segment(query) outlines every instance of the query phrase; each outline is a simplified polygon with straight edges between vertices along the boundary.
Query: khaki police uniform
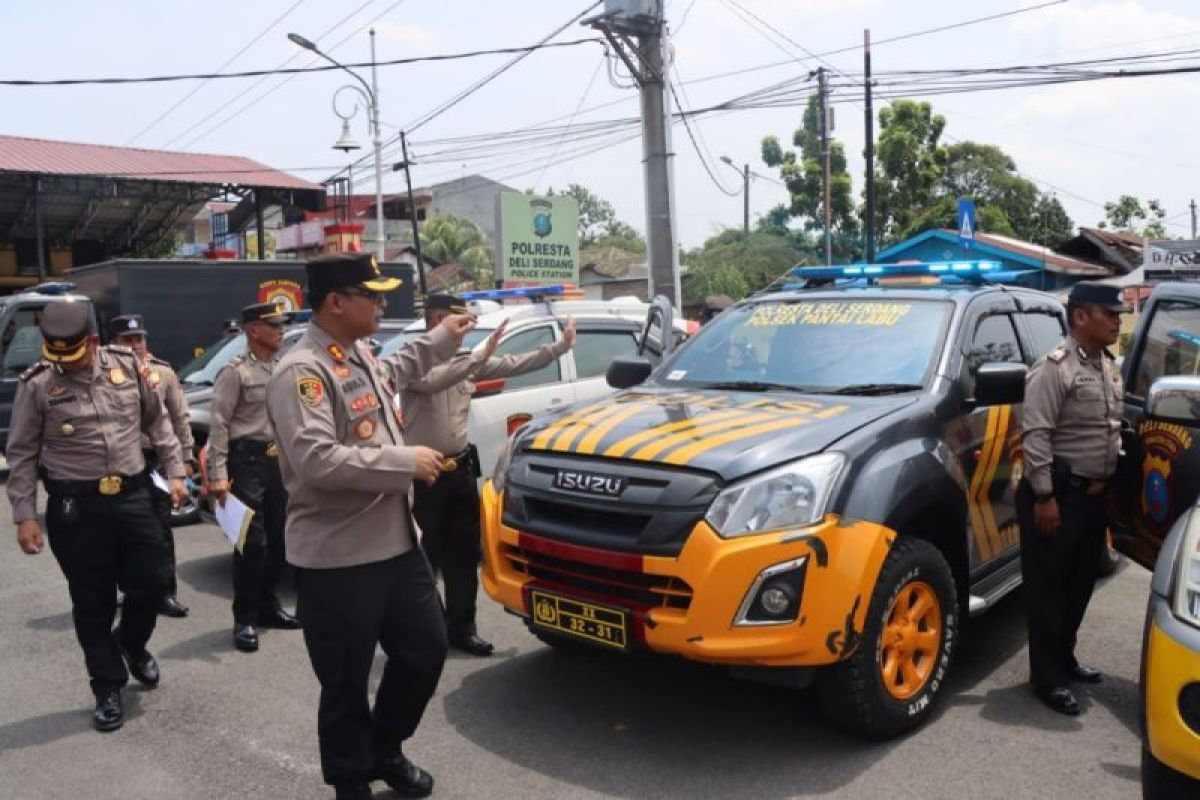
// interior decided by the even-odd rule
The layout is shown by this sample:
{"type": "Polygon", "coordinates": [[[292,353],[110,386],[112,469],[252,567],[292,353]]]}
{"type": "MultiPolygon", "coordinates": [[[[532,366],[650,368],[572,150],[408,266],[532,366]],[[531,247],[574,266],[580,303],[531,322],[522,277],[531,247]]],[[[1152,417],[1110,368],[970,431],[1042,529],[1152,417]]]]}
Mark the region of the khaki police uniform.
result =
{"type": "MultiPolygon", "coordinates": [[[[254,511],[242,550],[233,552],[235,645],[248,652],[257,648],[257,633],[252,626],[296,627],[291,617],[282,611],[275,589],[285,565],[284,534],[288,497],[279,468],[278,455],[267,413],[266,398],[268,382],[279,358],[263,360],[249,351],[231,360],[219,373],[214,383],[207,465],[209,481],[231,481],[231,493],[254,511]]],[[[243,310],[243,322],[283,320],[271,304],[249,306],[243,310]]]]}
{"type": "Polygon", "coordinates": [[[267,403],[279,451],[284,482],[290,494],[286,540],[288,561],[297,568],[298,609],[312,666],[322,686],[318,725],[323,774],[329,784],[345,784],[369,780],[376,760],[389,757],[414,732],[441,673],[446,643],[442,613],[427,562],[419,549],[409,503],[415,463],[401,420],[400,391],[456,351],[455,339],[441,328],[407,346],[386,363],[377,361],[365,345],[340,343],[313,323],[278,366],[269,385],[267,403]],[[368,683],[377,643],[388,656],[373,711],[368,701],[368,683]]]}
{"type": "Polygon", "coordinates": [[[1021,532],[1021,556],[1027,612],[1031,682],[1038,689],[1065,687],[1077,663],[1074,652],[1077,634],[1095,584],[1100,557],[1106,542],[1105,489],[1118,464],[1124,386],[1112,355],[1106,351],[1090,355],[1071,337],[1035,363],[1027,375],[1023,414],[1024,477],[1017,493],[1017,509],[1021,532]],[[1061,526],[1053,536],[1041,535],[1034,526],[1034,500],[1054,497],[1060,509],[1061,526]]]}
{"type": "Polygon", "coordinates": [[[14,403],[7,451],[10,473],[7,489],[15,523],[36,518],[36,483],[40,475],[47,491],[46,524],[50,547],[68,582],[77,637],[83,650],[92,688],[99,700],[117,690],[129,680],[122,653],[144,655],[167,584],[160,527],[151,504],[140,438],[147,434],[169,478],[185,476],[180,451],[154,389],[141,376],[141,366],[131,349],[110,346],[99,348],[90,367],[73,374],[43,360],[22,375],[14,403]],[[119,632],[112,634],[118,587],[125,596],[119,632]]]}
{"type": "Polygon", "coordinates": [[[458,643],[475,634],[476,600],[481,553],[480,504],[476,480],[480,473],[477,451],[468,442],[468,414],[475,381],[517,375],[536,370],[562,356],[569,349],[564,339],[526,353],[484,358],[481,352],[464,354],[430,372],[423,381],[407,385],[402,397],[407,441],[435,449],[446,456],[445,473],[431,486],[419,482],[415,486],[414,514],[423,534],[421,544],[435,572],[440,570],[444,581],[447,630],[451,643],[458,643]]]}

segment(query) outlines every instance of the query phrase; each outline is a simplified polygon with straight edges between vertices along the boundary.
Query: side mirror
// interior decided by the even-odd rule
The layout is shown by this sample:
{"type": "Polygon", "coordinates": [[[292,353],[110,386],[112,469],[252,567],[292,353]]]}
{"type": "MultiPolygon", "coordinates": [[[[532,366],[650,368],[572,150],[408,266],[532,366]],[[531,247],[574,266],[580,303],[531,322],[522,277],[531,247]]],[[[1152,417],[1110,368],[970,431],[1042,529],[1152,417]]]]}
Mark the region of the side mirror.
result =
{"type": "Polygon", "coordinates": [[[618,389],[629,388],[640,384],[645,381],[652,371],[652,364],[645,356],[618,356],[613,359],[608,368],[606,375],[607,383],[612,387],[618,389]]]}
{"type": "Polygon", "coordinates": [[[481,380],[474,383],[475,387],[472,397],[477,398],[492,396],[500,393],[504,390],[506,382],[504,378],[497,378],[481,380]]]}
{"type": "Polygon", "coordinates": [[[1146,415],[1159,420],[1175,422],[1188,426],[1200,426],[1200,377],[1190,376],[1170,376],[1157,378],[1151,386],[1146,401],[1146,415]]]}
{"type": "Polygon", "coordinates": [[[974,404],[981,407],[1021,403],[1024,399],[1025,383],[1027,367],[1023,364],[999,362],[981,364],[976,373],[974,404]]]}

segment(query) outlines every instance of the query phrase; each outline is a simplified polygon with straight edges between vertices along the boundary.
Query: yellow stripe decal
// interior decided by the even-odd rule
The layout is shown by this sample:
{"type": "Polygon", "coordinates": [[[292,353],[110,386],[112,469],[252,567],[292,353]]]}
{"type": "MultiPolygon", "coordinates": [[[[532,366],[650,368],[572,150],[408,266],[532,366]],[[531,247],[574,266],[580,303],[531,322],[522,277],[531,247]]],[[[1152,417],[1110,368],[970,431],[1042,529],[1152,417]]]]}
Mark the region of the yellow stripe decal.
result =
{"type": "Polygon", "coordinates": [[[745,414],[733,420],[724,420],[713,424],[701,425],[694,428],[663,437],[647,444],[629,457],[635,460],[652,460],[661,453],[670,448],[696,441],[705,436],[734,428],[740,428],[772,420],[780,419],[780,415],[771,413],[745,414]]]}
{"type": "MultiPolygon", "coordinates": [[[[584,418],[565,428],[549,449],[562,452],[569,452],[576,438],[594,424],[615,416],[625,410],[629,406],[622,404],[612,404],[584,418]]],[[[636,410],[640,410],[646,406],[638,403],[634,403],[636,410]]]]}
{"type": "Polygon", "coordinates": [[[534,449],[546,449],[553,436],[569,425],[590,414],[608,407],[607,401],[590,405],[569,414],[548,426],[539,433],[530,447],[534,449]]]}
{"type": "Polygon", "coordinates": [[[642,443],[653,439],[658,436],[715,422],[719,419],[727,419],[731,417],[741,418],[746,413],[739,409],[731,409],[660,425],[625,438],[612,445],[603,453],[603,457],[622,457],[630,450],[642,443]]]}
{"type": "Polygon", "coordinates": [[[986,478],[981,490],[979,498],[981,509],[987,528],[988,537],[991,543],[993,556],[1004,550],[994,509],[991,504],[990,493],[1004,450],[1011,413],[1011,406],[1005,405],[999,408],[995,445],[992,450],[986,478]]]}
{"type": "Polygon", "coordinates": [[[664,458],[663,463],[679,465],[684,465],[697,455],[728,442],[747,439],[765,433],[806,424],[812,420],[805,418],[789,417],[784,419],[735,430],[725,434],[708,438],[704,441],[680,448],[664,458]]]}
{"type": "Polygon", "coordinates": [[[648,407],[647,405],[639,403],[630,403],[625,406],[617,413],[609,417],[590,431],[579,443],[574,451],[585,454],[594,454],[600,441],[617,426],[648,407]]]}
{"type": "Polygon", "coordinates": [[[979,497],[981,487],[991,483],[987,476],[987,466],[990,461],[996,438],[995,434],[1000,416],[996,407],[988,409],[985,437],[980,449],[980,455],[976,462],[968,493],[968,506],[972,529],[971,533],[981,560],[985,560],[991,557],[992,553],[979,497]]]}

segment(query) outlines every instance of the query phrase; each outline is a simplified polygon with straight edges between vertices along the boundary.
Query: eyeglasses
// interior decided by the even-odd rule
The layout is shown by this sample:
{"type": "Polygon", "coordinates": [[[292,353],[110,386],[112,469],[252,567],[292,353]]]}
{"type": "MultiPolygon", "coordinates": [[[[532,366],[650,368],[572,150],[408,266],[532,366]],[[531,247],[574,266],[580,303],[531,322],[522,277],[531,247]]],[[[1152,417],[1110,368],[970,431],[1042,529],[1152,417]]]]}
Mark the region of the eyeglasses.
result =
{"type": "Polygon", "coordinates": [[[264,320],[256,320],[251,324],[256,324],[268,327],[274,330],[280,330],[284,328],[284,323],[280,322],[271,322],[264,320]]]}
{"type": "Polygon", "coordinates": [[[358,296],[369,300],[378,305],[382,305],[385,301],[385,296],[381,293],[355,287],[345,287],[340,289],[336,290],[339,294],[358,296]]]}

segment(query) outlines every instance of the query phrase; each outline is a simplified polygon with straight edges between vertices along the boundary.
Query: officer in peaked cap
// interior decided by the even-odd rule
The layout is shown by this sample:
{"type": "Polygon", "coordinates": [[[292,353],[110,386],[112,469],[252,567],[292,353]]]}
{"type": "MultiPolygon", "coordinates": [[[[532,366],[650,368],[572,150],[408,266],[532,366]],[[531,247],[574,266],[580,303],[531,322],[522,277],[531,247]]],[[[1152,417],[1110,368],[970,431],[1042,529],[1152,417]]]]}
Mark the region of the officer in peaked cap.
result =
{"type": "Polygon", "coordinates": [[[1120,327],[1119,314],[1130,310],[1121,302],[1118,288],[1083,282],[1072,287],[1067,303],[1069,336],[1056,348],[1037,360],[1027,373],[1023,415],[1023,476],[1017,491],[1017,512],[1021,535],[1021,561],[1025,590],[1031,684],[1038,697],[1053,711],[1076,716],[1081,708],[1068,683],[1100,683],[1101,672],[1078,662],[1075,651],[1077,633],[1095,585],[1102,548],[1106,546],[1105,492],[1117,465],[1123,409],[1123,384],[1109,347],[1117,341],[1120,327]]]}
{"type": "Polygon", "coordinates": [[[280,473],[277,448],[266,411],[266,386],[278,362],[286,317],[282,305],[265,303],[246,306],[240,314],[248,348],[219,372],[214,384],[208,459],[209,491],[222,505],[229,492],[254,511],[243,547],[234,551],[233,645],[240,651],[250,653],[259,649],[258,626],[292,630],[301,627],[297,619],[283,609],[276,594],[276,585],[285,565],[284,528],[288,496],[280,473]]]}
{"type": "MultiPolygon", "coordinates": [[[[169,363],[152,355],[148,350],[147,333],[143,319],[139,314],[116,316],[109,321],[110,339],[116,343],[131,348],[141,363],[141,376],[158,394],[170,419],[171,427],[180,446],[187,473],[190,478],[197,468],[188,406],[178,377],[169,363]]],[[[167,561],[170,571],[169,587],[160,610],[162,614],[172,617],[186,617],[189,609],[177,600],[177,587],[175,545],[171,519],[172,508],[169,495],[155,486],[151,480],[151,493],[162,525],[167,561]]],[[[146,436],[142,436],[142,445],[148,477],[159,467],[157,455],[146,436]]]]}
{"type": "Polygon", "coordinates": [[[178,505],[186,496],[182,458],[157,393],[142,377],[141,365],[132,351],[120,346],[99,347],[91,328],[91,306],[81,302],[48,303],[40,319],[44,358],[21,376],[13,407],[7,454],[10,470],[7,491],[21,549],[30,556],[43,550],[44,540],[36,509],[39,473],[47,491],[46,522],[52,551],[69,585],[76,635],[82,648],[96,701],[93,724],[98,731],[112,731],[124,724],[121,691],[130,673],[148,688],[157,685],[160,676],[157,662],[146,649],[167,584],[161,527],[153,507],[145,475],[140,436],[147,435],[170,482],[171,500],[178,505]],[[118,587],[126,594],[120,624],[113,631],[118,587]]]}
{"type": "Polygon", "coordinates": [[[229,318],[224,321],[222,325],[222,335],[226,338],[231,338],[238,335],[241,331],[241,327],[238,318],[229,318]]]}

